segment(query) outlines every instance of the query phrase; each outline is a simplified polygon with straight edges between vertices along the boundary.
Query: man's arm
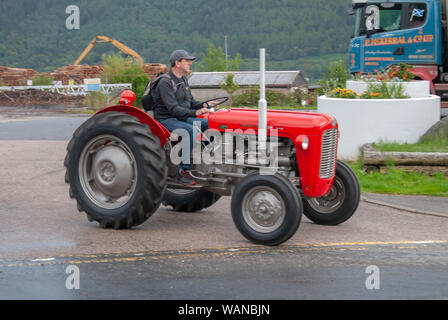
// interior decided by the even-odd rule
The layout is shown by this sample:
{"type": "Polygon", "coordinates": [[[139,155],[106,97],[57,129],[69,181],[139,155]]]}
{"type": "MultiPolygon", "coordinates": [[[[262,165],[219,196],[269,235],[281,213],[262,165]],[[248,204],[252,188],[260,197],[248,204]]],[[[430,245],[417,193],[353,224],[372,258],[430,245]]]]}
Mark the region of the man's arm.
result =
{"type": "Polygon", "coordinates": [[[184,121],[189,117],[196,117],[196,109],[190,109],[182,107],[178,102],[175,96],[171,81],[167,79],[160,79],[158,86],[160,96],[164,104],[168,110],[171,115],[179,120],[184,121]]]}

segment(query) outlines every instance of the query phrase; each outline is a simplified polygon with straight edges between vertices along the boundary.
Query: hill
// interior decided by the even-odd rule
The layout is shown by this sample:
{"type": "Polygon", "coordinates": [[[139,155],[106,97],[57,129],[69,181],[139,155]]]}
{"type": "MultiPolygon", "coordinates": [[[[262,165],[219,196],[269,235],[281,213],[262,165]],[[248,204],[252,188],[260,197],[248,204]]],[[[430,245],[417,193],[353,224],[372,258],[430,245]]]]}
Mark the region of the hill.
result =
{"type": "MultiPolygon", "coordinates": [[[[220,0],[191,0],[187,2],[176,0],[130,0],[126,1],[114,0],[38,0],[0,1],[0,65],[12,67],[32,68],[38,71],[51,71],[59,67],[73,63],[94,36],[105,35],[118,40],[138,52],[144,59],[146,63],[158,62],[167,64],[168,57],[171,51],[178,48],[184,48],[199,58],[204,55],[209,43],[224,47],[224,36],[228,35],[228,53],[233,56],[240,52],[244,60],[242,68],[252,68],[252,61],[258,57],[258,48],[265,47],[267,51],[268,66],[280,66],[284,69],[298,69],[298,65],[309,57],[344,54],[348,51],[348,41],[353,28],[353,20],[345,12],[351,0],[279,0],[275,1],[261,0],[220,0]],[[74,4],[80,8],[80,30],[70,30],[66,29],[66,7],[74,4]]],[[[118,51],[110,44],[98,44],[83,62],[93,65],[100,63],[102,53],[118,51]]],[[[314,68],[309,68],[312,74],[314,68]]]]}

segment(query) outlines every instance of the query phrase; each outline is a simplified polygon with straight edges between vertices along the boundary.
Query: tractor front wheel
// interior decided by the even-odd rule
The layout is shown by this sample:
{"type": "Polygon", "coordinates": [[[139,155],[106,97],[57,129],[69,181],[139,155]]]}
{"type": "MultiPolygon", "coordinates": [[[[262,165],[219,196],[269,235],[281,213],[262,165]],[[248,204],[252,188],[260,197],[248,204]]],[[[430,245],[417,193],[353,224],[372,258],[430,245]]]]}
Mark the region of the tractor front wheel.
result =
{"type": "Polygon", "coordinates": [[[255,243],[273,246],[281,244],[291,238],[295,233],[300,225],[302,210],[302,204],[300,193],[289,180],[280,174],[272,175],[268,175],[250,174],[241,181],[236,187],[233,193],[231,204],[232,217],[235,224],[239,231],[249,240],[255,243]]]}
{"type": "Polygon", "coordinates": [[[337,161],[336,172],[333,184],[329,193],[321,197],[313,198],[307,198],[304,202],[304,215],[317,224],[328,225],[337,225],[349,219],[354,213],[359,205],[360,197],[360,186],[357,177],[350,167],[341,161],[337,161]]]}

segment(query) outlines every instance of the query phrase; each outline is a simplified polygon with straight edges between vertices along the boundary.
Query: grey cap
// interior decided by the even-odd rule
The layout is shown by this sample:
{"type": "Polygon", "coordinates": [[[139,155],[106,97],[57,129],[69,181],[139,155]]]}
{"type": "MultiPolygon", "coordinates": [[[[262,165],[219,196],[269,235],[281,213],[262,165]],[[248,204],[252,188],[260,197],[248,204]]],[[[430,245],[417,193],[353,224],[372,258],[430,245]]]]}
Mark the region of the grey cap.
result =
{"type": "Polygon", "coordinates": [[[170,63],[174,63],[177,61],[184,59],[191,60],[195,60],[196,58],[192,56],[189,55],[187,51],[183,50],[174,50],[170,56],[170,60],[169,58],[170,63]]]}

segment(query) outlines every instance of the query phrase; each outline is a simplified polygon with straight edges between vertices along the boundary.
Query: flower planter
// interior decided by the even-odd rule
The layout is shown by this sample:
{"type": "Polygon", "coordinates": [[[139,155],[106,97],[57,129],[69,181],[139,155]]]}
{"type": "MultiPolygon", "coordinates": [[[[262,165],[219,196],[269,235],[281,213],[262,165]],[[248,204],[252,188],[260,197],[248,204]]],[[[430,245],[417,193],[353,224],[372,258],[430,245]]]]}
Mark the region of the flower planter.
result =
{"type": "MultiPolygon", "coordinates": [[[[427,97],[430,93],[430,81],[423,81],[400,82],[384,82],[389,86],[394,85],[401,84],[404,90],[404,94],[412,98],[422,98],[427,97]]],[[[380,84],[383,82],[375,81],[368,82],[362,81],[354,81],[350,80],[346,82],[346,88],[355,91],[359,95],[363,94],[368,88],[369,83],[380,84]]]]}
{"type": "Polygon", "coordinates": [[[343,159],[352,160],[356,159],[359,155],[360,148],[363,144],[368,143],[379,142],[379,140],[402,143],[416,143],[423,134],[433,125],[440,120],[440,97],[426,94],[425,97],[405,99],[349,99],[329,98],[325,96],[318,97],[318,112],[334,115],[338,122],[340,133],[340,139],[338,147],[338,157],[343,159]]]}

